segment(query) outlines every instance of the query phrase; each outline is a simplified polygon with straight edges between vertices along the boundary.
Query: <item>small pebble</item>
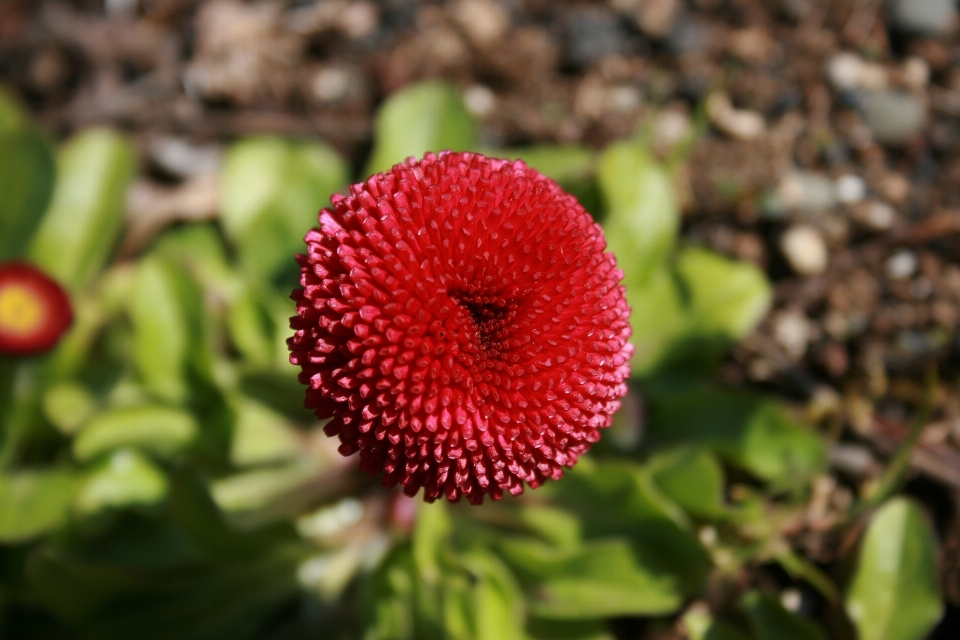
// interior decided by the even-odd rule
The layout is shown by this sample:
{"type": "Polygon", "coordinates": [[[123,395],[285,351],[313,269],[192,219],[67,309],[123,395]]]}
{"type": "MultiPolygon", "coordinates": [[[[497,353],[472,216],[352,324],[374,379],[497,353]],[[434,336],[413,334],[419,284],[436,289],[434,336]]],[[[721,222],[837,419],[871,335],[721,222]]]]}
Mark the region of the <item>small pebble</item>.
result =
{"type": "Polygon", "coordinates": [[[493,91],[489,88],[483,85],[476,84],[467,88],[463,96],[464,103],[468,111],[476,117],[483,118],[490,115],[494,110],[496,103],[496,97],[493,91]]]}
{"type": "Polygon", "coordinates": [[[777,187],[777,196],[781,203],[788,209],[810,214],[819,213],[832,209],[836,203],[837,195],[835,187],[828,177],[820,173],[809,171],[793,171],[784,176],[777,187]]]}
{"type": "Polygon", "coordinates": [[[896,210],[888,204],[880,201],[865,202],[866,206],[860,209],[860,213],[856,218],[859,223],[873,231],[885,231],[891,229],[896,219],[896,210]]]}
{"type": "Polygon", "coordinates": [[[875,140],[882,144],[899,144],[907,141],[921,132],[927,121],[927,108],[916,95],[902,91],[885,90],[865,93],[862,103],[863,117],[866,125],[871,131],[875,140]]]}
{"type": "Polygon", "coordinates": [[[943,34],[951,30],[955,25],[956,17],[955,0],[891,0],[888,4],[888,14],[892,28],[903,33],[916,36],[930,36],[943,34]]]}
{"type": "Polygon", "coordinates": [[[866,185],[863,179],[858,176],[851,174],[846,174],[837,179],[835,185],[836,199],[843,203],[852,204],[862,201],[866,194],[866,185]]]}
{"type": "Polygon", "coordinates": [[[817,230],[807,225],[797,225],[787,230],[780,238],[780,248],[791,267],[797,274],[809,276],[821,274],[825,271],[828,263],[828,253],[826,244],[823,238],[817,230]]]}
{"type": "Polygon", "coordinates": [[[510,29],[510,17],[500,5],[492,0],[459,0],[450,8],[454,18],[463,29],[471,41],[480,46],[489,46],[502,39],[510,29]]]}
{"type": "Polygon", "coordinates": [[[811,335],[810,324],[806,317],[801,313],[793,311],[787,311],[778,315],[774,321],[774,335],[778,343],[783,347],[787,354],[795,358],[800,358],[806,351],[811,335]]]}
{"type": "Polygon", "coordinates": [[[351,74],[342,68],[336,67],[327,67],[317,71],[313,76],[311,83],[311,89],[314,96],[322,103],[335,103],[341,101],[348,93],[352,80],[351,74]]]}
{"type": "Polygon", "coordinates": [[[917,91],[921,91],[925,89],[929,83],[931,74],[930,65],[922,58],[918,56],[911,56],[904,61],[901,70],[904,84],[909,88],[917,91]]]}
{"type": "Polygon", "coordinates": [[[916,272],[919,263],[916,254],[909,250],[904,249],[896,252],[886,261],[886,272],[889,278],[896,280],[909,278],[916,272]]]}
{"type": "Polygon", "coordinates": [[[218,171],[221,165],[222,151],[218,145],[196,145],[183,138],[166,136],[154,139],[149,146],[150,158],[162,169],[169,174],[181,178],[189,178],[218,171]]]}
{"type": "Polygon", "coordinates": [[[844,90],[862,89],[875,90],[887,88],[888,76],[886,69],[881,64],[864,62],[856,53],[842,52],[834,56],[826,63],[825,72],[828,79],[837,89],[844,90]]]}
{"type": "Polygon", "coordinates": [[[706,110],[711,123],[721,131],[732,137],[744,140],[751,140],[760,136],[765,130],[766,126],[762,115],[755,111],[735,108],[732,104],[728,95],[720,90],[709,95],[706,102],[706,110]]]}

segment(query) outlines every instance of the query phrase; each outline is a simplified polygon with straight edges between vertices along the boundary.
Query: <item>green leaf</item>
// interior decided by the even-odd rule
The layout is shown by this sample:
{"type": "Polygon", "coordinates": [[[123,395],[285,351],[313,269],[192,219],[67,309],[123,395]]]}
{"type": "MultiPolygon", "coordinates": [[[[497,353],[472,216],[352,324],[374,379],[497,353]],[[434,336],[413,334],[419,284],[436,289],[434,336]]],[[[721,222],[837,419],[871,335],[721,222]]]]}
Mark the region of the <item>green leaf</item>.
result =
{"type": "Polygon", "coordinates": [[[709,555],[688,527],[677,507],[660,496],[645,469],[630,463],[596,463],[590,458],[581,460],[575,468],[568,472],[562,482],[548,484],[539,489],[557,504],[578,515],[583,528],[584,539],[588,541],[607,540],[614,536],[629,540],[640,564],[657,575],[669,578],[679,593],[691,595],[699,591],[711,565],[709,555]]]}
{"type": "Polygon", "coordinates": [[[474,549],[463,560],[465,567],[477,578],[473,588],[473,618],[476,630],[473,636],[477,640],[525,640],[524,627],[525,610],[522,591],[508,568],[497,558],[488,552],[474,549]]]}
{"type": "Polygon", "coordinates": [[[23,105],[19,99],[11,91],[0,85],[0,134],[21,129],[28,123],[28,117],[23,105]]]}
{"type": "Polygon", "coordinates": [[[85,426],[73,442],[74,456],[81,461],[88,461],[109,451],[130,447],[135,447],[162,456],[170,457],[180,452],[190,445],[198,434],[198,426],[193,416],[185,411],[156,405],[146,405],[113,409],[97,414],[85,426]]]}
{"type": "Polygon", "coordinates": [[[778,600],[754,590],[746,592],[741,599],[740,603],[747,616],[754,634],[758,640],[826,640],[826,637],[820,628],[812,621],[799,618],[785,609],[778,600]]]}
{"type": "Polygon", "coordinates": [[[597,177],[607,211],[604,227],[608,248],[616,254],[618,265],[625,273],[625,282],[628,287],[641,287],[647,284],[653,274],[662,264],[675,244],[679,227],[679,212],[670,179],[645,148],[636,142],[619,142],[608,146],[599,159],[597,177]]]}
{"type": "Polygon", "coordinates": [[[580,549],[563,550],[532,540],[504,540],[500,545],[501,553],[516,570],[526,586],[527,596],[532,612],[540,617],[557,619],[598,618],[626,615],[659,615],[673,612],[682,605],[683,597],[673,579],[649,568],[640,562],[630,544],[622,540],[611,540],[584,544],[580,549]]]}
{"type": "Polygon", "coordinates": [[[227,319],[227,325],[231,340],[245,360],[254,366],[266,366],[272,364],[276,358],[275,350],[276,342],[275,338],[276,328],[268,312],[264,307],[262,297],[248,289],[234,299],[229,308],[227,319]]]}
{"type": "Polygon", "coordinates": [[[731,260],[713,252],[701,249],[687,249],[679,254],[676,269],[688,289],[693,313],[693,328],[698,334],[723,336],[733,342],[738,341],[748,334],[768,309],[772,296],[772,289],[764,273],[752,263],[731,260]]]}
{"type": "Polygon", "coordinates": [[[304,490],[317,483],[318,469],[316,464],[302,461],[283,466],[243,472],[219,479],[212,484],[211,493],[215,502],[233,524],[240,528],[250,529],[282,517],[289,517],[293,511],[311,502],[311,494],[304,494],[304,490]]]}
{"type": "Polygon", "coordinates": [[[943,615],[944,607],[939,587],[936,538],[920,507],[907,498],[896,498],[886,503],[873,517],[863,538],[858,565],[846,597],[846,609],[858,630],[860,640],[919,640],[925,637],[943,615]]]}
{"type": "Polygon", "coordinates": [[[782,486],[798,486],[822,469],[826,459],[824,444],[816,432],[792,419],[776,402],[752,394],[724,391],[711,388],[696,387],[675,393],[650,396],[650,433],[661,445],[686,443],[710,447],[736,465],[749,471],[760,478],[782,486]]]}
{"type": "Polygon", "coordinates": [[[452,530],[452,523],[446,506],[442,500],[431,504],[423,503],[419,505],[412,550],[415,565],[421,578],[428,584],[435,584],[440,578],[442,572],[441,565],[441,554],[447,538],[452,530]]]}
{"type": "Polygon", "coordinates": [[[52,468],[41,470],[19,471],[0,475],[0,543],[8,544],[22,542],[57,528],[66,523],[77,486],[75,474],[63,469],[52,468]]]}
{"type": "Polygon", "coordinates": [[[42,268],[73,290],[79,290],[88,284],[106,265],[117,241],[124,217],[126,192],[135,172],[136,157],[130,143],[116,131],[94,128],[78,134],[64,145],[57,158],[57,178],[51,203],[29,248],[28,256],[42,268]]]}
{"type": "Polygon", "coordinates": [[[152,505],[164,500],[168,490],[168,481],[163,472],[143,456],[131,450],[125,449],[117,451],[108,459],[96,466],[86,479],[76,498],[74,506],[79,513],[88,515],[110,508],[120,508],[135,505],[152,505]]]}
{"type": "Polygon", "coordinates": [[[746,636],[736,629],[721,621],[714,620],[710,614],[704,611],[693,610],[683,615],[683,623],[689,636],[689,640],[748,640],[746,636]]]}
{"type": "Polygon", "coordinates": [[[58,430],[67,435],[73,434],[93,413],[96,409],[96,402],[87,389],[81,385],[74,382],[65,382],[53,386],[46,391],[43,397],[42,404],[44,417],[52,423],[58,430]]]}
{"type": "Polygon", "coordinates": [[[240,261],[247,273],[262,279],[272,280],[280,274],[299,273],[293,256],[306,250],[303,239],[308,230],[317,225],[318,211],[328,203],[331,195],[345,184],[348,176],[346,164],[332,148],[319,142],[296,142],[275,137],[256,137],[240,141],[231,147],[227,154],[221,181],[222,208],[221,219],[227,236],[238,249],[240,261]]]}
{"type": "Polygon", "coordinates": [[[148,389],[158,398],[173,403],[182,403],[188,395],[186,375],[188,360],[196,339],[196,328],[191,321],[191,316],[201,308],[200,295],[187,279],[166,261],[156,256],[150,256],[142,260],[138,266],[128,301],[128,311],[134,330],[132,354],[136,368],[148,389]]]}
{"type": "Polygon", "coordinates": [[[419,158],[429,151],[438,152],[445,150],[462,151],[476,148],[476,126],[453,87],[443,82],[428,81],[412,85],[390,96],[378,111],[375,120],[375,145],[365,171],[366,175],[387,171],[393,166],[411,156],[419,158]]]}
{"type": "Polygon", "coordinates": [[[237,402],[236,411],[237,418],[230,450],[230,459],[232,464],[238,467],[245,467],[295,459],[301,450],[301,443],[292,431],[285,417],[262,404],[246,398],[242,398],[237,402]]]}
{"type": "Polygon", "coordinates": [[[713,455],[704,450],[692,448],[680,448],[661,453],[650,460],[648,464],[654,483],[661,492],[693,516],[712,518],[724,515],[723,495],[724,481],[722,468],[713,455]]]}
{"type": "MultiPolygon", "coordinates": [[[[16,258],[23,255],[32,236],[39,225],[50,199],[54,184],[55,168],[53,153],[45,137],[32,128],[5,130],[0,122],[0,261],[16,258]]],[[[4,118],[0,108],[0,121],[4,118]]]]}

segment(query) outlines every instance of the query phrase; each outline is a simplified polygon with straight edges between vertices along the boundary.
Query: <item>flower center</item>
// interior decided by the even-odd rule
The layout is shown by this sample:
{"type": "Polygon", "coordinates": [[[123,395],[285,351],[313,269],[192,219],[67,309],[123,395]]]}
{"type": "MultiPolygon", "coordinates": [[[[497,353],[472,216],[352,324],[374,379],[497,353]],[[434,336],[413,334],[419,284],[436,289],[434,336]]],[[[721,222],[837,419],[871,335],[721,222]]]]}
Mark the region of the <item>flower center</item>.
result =
{"type": "Polygon", "coordinates": [[[450,293],[452,298],[468,313],[477,329],[476,343],[481,356],[486,359],[495,358],[501,354],[510,324],[517,314],[516,303],[497,296],[489,296],[462,291],[450,293]]]}
{"type": "Polygon", "coordinates": [[[44,313],[43,304],[29,288],[20,285],[12,284],[0,289],[0,331],[16,334],[27,334],[35,330],[42,321],[44,313]]]}

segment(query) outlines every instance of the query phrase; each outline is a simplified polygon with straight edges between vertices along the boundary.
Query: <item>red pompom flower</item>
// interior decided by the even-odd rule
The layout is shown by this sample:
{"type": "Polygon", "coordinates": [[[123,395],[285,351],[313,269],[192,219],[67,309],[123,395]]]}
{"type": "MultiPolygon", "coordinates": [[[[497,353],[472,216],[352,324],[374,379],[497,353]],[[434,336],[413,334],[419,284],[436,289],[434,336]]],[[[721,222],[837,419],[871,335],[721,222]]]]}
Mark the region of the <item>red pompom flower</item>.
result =
{"type": "Polygon", "coordinates": [[[301,367],[300,381],[308,386],[305,405],[327,422],[325,433],[339,436],[343,456],[360,451],[360,469],[373,475],[383,471],[385,486],[400,484],[411,497],[423,486],[425,500],[432,502],[442,494],[454,502],[464,495],[473,503],[523,491],[523,481],[535,488],[548,479],[556,479],[600,438],[599,429],[609,426],[625,392],[631,354],[629,316],[622,279],[600,229],[573,196],[522,162],[491,159],[476,154],[446,152],[407,162],[350,187],[350,196],[332,196],[333,208],[320,211],[320,227],[307,234],[308,254],[299,256],[302,289],[294,291],[298,315],[292,318],[291,362],[301,367]]]}
{"type": "Polygon", "coordinates": [[[27,263],[12,261],[0,264],[0,354],[21,356],[39,353],[52,348],[72,323],[72,308],[66,293],[57,283],[37,268],[27,263]]]}

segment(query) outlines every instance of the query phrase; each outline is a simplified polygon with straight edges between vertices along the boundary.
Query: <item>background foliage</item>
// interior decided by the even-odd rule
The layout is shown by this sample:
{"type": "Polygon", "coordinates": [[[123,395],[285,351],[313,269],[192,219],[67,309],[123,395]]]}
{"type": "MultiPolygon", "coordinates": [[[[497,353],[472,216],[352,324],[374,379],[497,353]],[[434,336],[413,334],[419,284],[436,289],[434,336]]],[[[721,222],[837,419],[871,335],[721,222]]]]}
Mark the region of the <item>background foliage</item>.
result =
{"type": "Polygon", "coordinates": [[[878,485],[858,496],[835,525],[847,542],[843,564],[823,568],[797,552],[796,536],[824,470],[831,435],[812,428],[775,397],[720,386],[715,374],[724,351],[748,334],[769,307],[772,287],[757,267],[677,242],[680,223],[674,178],[685,157],[656,160],[643,130],[598,152],[583,147],[481,148],[457,92],[442,83],[425,83],[397,92],[379,109],[375,140],[364,175],[355,175],[333,149],[321,142],[264,137],[241,139],[229,149],[219,181],[220,206],[216,218],[166,226],[138,250],[125,250],[124,201],[137,170],[130,142],[113,130],[88,128],[56,147],[6,94],[0,102],[0,260],[27,258],[56,277],[72,294],[78,320],[55,351],[41,358],[0,360],[0,627],[9,638],[137,638],[592,639],[639,636],[644,630],[699,640],[773,640],[859,637],[863,640],[920,640],[942,616],[935,536],[920,505],[896,494],[905,467],[893,463],[878,485]],[[563,479],[516,499],[481,506],[422,504],[382,490],[339,457],[302,406],[302,393],[284,346],[298,269],[291,258],[331,193],[409,156],[440,149],[475,149],[494,156],[524,159],[576,194],[603,225],[626,278],[636,347],[631,394],[601,443],[563,479]],[[722,607],[703,604],[716,591],[722,607]]]}

